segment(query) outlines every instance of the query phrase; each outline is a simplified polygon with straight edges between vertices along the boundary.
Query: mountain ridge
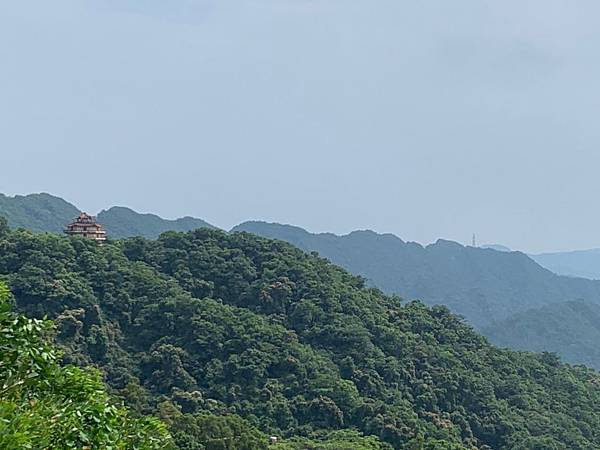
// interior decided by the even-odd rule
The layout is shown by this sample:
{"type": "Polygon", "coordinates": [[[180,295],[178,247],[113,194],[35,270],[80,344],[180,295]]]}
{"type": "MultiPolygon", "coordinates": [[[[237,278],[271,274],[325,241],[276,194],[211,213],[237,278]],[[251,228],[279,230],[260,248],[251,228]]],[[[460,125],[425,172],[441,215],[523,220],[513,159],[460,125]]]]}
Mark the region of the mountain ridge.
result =
{"type": "Polygon", "coordinates": [[[45,193],[9,196],[0,193],[0,215],[5,217],[8,221],[10,227],[15,228],[24,228],[39,232],[62,232],[67,223],[81,212],[74,205],[61,198],[45,193]]]}
{"type": "MultiPolygon", "coordinates": [[[[234,227],[232,231],[247,231],[267,237],[285,240],[308,251],[317,251],[323,256],[353,272],[374,281],[377,286],[387,292],[398,294],[407,298],[418,298],[429,304],[445,304],[452,307],[453,301],[449,296],[457,297],[461,291],[474,300],[481,288],[476,284],[481,280],[493,284],[496,297],[503,293],[516,298],[512,305],[518,310],[524,311],[530,307],[582,297],[589,297],[600,303],[600,284],[590,280],[561,277],[542,267],[522,252],[504,252],[467,246],[445,239],[439,239],[434,243],[426,245],[405,241],[391,234],[381,235],[373,231],[354,233],[340,236],[329,234],[314,234],[297,227],[251,220],[234,227]],[[424,286],[418,280],[425,274],[433,285],[453,274],[456,280],[451,280],[452,292],[447,292],[449,286],[444,285],[445,299],[441,289],[424,286]],[[528,280],[529,276],[537,278],[543,290],[543,298],[538,301],[539,291],[527,293],[527,289],[532,289],[535,283],[528,280]],[[514,289],[518,284],[526,292],[520,296],[514,289]],[[510,284],[503,281],[507,274],[512,278],[510,284]],[[553,285],[551,290],[546,285],[553,285]]],[[[478,327],[486,322],[485,312],[481,310],[475,318],[471,312],[455,308],[455,312],[464,315],[478,327]]],[[[500,313],[506,318],[514,311],[508,310],[500,313]]],[[[486,302],[486,298],[479,296],[479,300],[486,302]]]]}
{"type": "MultiPolygon", "coordinates": [[[[505,252],[468,246],[442,239],[426,246],[416,243],[408,243],[392,235],[380,235],[374,232],[361,232],[338,236],[330,234],[312,234],[302,228],[264,222],[253,221],[236,226],[232,231],[246,231],[266,237],[285,240],[309,252],[315,252],[352,272],[365,278],[373,285],[388,293],[411,299],[419,299],[430,305],[440,304],[448,306],[453,312],[464,317],[481,332],[495,334],[491,332],[493,324],[520,320],[517,315],[533,310],[581,298],[595,304],[600,304],[600,282],[557,275],[544,268],[522,252],[505,252]]],[[[545,347],[528,347],[524,337],[518,348],[537,350],[556,351],[569,361],[575,363],[584,363],[590,360],[582,358],[580,352],[570,352],[556,341],[549,340],[544,342],[545,347]]],[[[573,316],[568,328],[576,341],[587,342],[587,335],[591,333],[589,326],[585,327],[578,323],[583,317],[573,316]]],[[[594,360],[595,367],[600,367],[600,361],[594,360]]],[[[595,327],[600,328],[600,319],[595,327]]]]}
{"type": "MultiPolygon", "coordinates": [[[[429,449],[533,450],[545,448],[600,449],[599,374],[591,369],[562,364],[556,356],[498,349],[443,306],[429,307],[365,287],[362,279],[317,256],[306,253],[286,242],[262,238],[253,234],[201,229],[185,233],[167,232],[157,240],[137,238],[108,242],[101,246],[88,239],[4,229],[0,235],[0,277],[10,285],[19,313],[56,320],[57,339],[67,363],[101,367],[111,388],[135,410],[173,419],[180,414],[237,414],[270,436],[323,436],[332,432],[356,429],[366,436],[373,436],[400,450],[429,449]]],[[[301,448],[361,448],[353,443],[342,447],[333,445],[297,446],[301,448]]],[[[202,448],[186,438],[187,448],[202,448]]],[[[385,448],[375,442],[371,449],[385,448]]]]}
{"type": "Polygon", "coordinates": [[[530,257],[540,264],[548,268],[558,274],[574,277],[582,277],[596,280],[600,279],[600,248],[592,248],[594,249],[579,250],[560,252],[550,252],[535,254],[531,254],[530,257]]]}
{"type": "MultiPolygon", "coordinates": [[[[231,232],[244,231],[289,242],[308,252],[315,251],[351,272],[363,277],[369,285],[406,298],[418,298],[430,305],[445,304],[454,312],[463,316],[480,331],[492,333],[492,325],[504,321],[523,321],[520,315],[547,306],[581,298],[593,303],[600,303],[600,282],[556,275],[542,267],[522,252],[499,252],[493,249],[473,248],[447,239],[439,239],[434,243],[426,245],[406,241],[390,233],[380,234],[370,230],[357,230],[341,236],[331,233],[311,233],[297,226],[272,224],[262,221],[244,222],[233,228],[231,232]]],[[[169,221],[152,214],[139,214],[127,207],[114,207],[100,212],[99,219],[114,238],[141,236],[152,239],[167,231],[187,231],[191,229],[213,227],[204,221],[189,217],[169,221]]],[[[78,208],[61,199],[47,194],[14,197],[21,202],[21,209],[9,208],[15,224],[14,216],[30,225],[38,223],[26,217],[40,218],[43,223],[49,214],[53,218],[54,232],[62,232],[61,220],[68,215],[68,222],[78,208]]],[[[565,353],[565,348],[550,340],[546,340],[544,350],[559,352],[566,360],[575,363],[587,362],[577,352],[565,353]]],[[[574,339],[585,342],[591,332],[588,326],[578,325],[576,321],[582,319],[574,316],[570,323],[574,339]]],[[[6,195],[0,198],[0,208],[6,211],[6,195]]],[[[39,231],[39,226],[29,226],[35,231],[39,231]]]]}
{"type": "Polygon", "coordinates": [[[154,239],[164,232],[169,231],[188,231],[200,228],[217,228],[202,219],[187,216],[172,220],[162,218],[156,214],[148,213],[139,213],[130,208],[121,206],[114,206],[106,210],[103,210],[98,214],[97,219],[105,228],[109,236],[116,239],[137,236],[154,239]]]}
{"type": "MultiPolygon", "coordinates": [[[[9,196],[0,193],[0,216],[7,218],[10,228],[24,228],[31,231],[40,232],[62,233],[66,225],[72,221],[81,211],[78,207],[59,197],[46,193],[38,193],[34,194],[9,196]]],[[[172,220],[164,219],[156,214],[148,213],[139,213],[130,208],[121,206],[115,206],[98,212],[97,219],[107,230],[109,236],[115,239],[138,236],[155,239],[162,233],[166,231],[188,231],[198,228],[218,228],[201,219],[188,216],[172,220]]]]}

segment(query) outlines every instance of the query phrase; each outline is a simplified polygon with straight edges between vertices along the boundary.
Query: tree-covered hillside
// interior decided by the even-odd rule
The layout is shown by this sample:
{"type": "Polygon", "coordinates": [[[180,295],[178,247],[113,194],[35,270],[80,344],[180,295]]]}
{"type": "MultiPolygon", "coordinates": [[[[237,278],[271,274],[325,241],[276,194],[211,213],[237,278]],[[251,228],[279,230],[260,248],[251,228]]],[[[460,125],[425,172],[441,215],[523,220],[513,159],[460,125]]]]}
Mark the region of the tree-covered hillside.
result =
{"type": "MultiPolygon", "coordinates": [[[[80,211],[77,207],[60,198],[45,193],[11,197],[0,194],[0,217],[6,218],[11,228],[23,228],[31,231],[42,232],[62,233],[66,225],[79,215],[80,211]]],[[[162,233],[166,231],[188,231],[200,228],[216,228],[203,220],[191,217],[185,217],[174,220],[167,220],[153,214],[143,214],[124,207],[112,207],[99,213],[98,220],[106,229],[110,237],[115,239],[139,236],[154,240],[162,233]]]]}
{"type": "Polygon", "coordinates": [[[44,193],[40,194],[32,194],[24,196],[17,196],[11,197],[0,194],[0,216],[5,217],[12,228],[23,228],[39,232],[50,232],[59,233],[63,231],[66,224],[79,214],[79,210],[73,205],[61,198],[44,193]]]}
{"type": "Polygon", "coordinates": [[[482,248],[465,247],[454,242],[440,240],[436,243],[425,247],[415,243],[407,243],[392,234],[382,235],[369,231],[358,231],[345,236],[330,234],[311,234],[300,228],[290,226],[260,222],[248,222],[233,229],[251,232],[262,236],[285,240],[307,251],[315,251],[354,273],[364,276],[374,285],[386,291],[408,298],[418,298],[431,305],[442,304],[464,317],[479,330],[498,344],[515,349],[555,352],[571,363],[586,364],[596,368],[600,368],[600,360],[595,353],[594,337],[600,333],[600,322],[592,323],[589,318],[570,309],[560,310],[573,301],[585,299],[590,307],[600,308],[600,282],[557,275],[543,268],[522,253],[482,248]],[[560,333],[552,324],[560,319],[560,333]]]}
{"type": "Polygon", "coordinates": [[[354,273],[363,276],[385,292],[397,294],[407,298],[417,298],[431,305],[440,304],[448,306],[452,311],[463,316],[472,324],[480,329],[529,309],[559,302],[581,299],[600,304],[600,282],[556,275],[540,266],[521,252],[500,252],[489,249],[466,247],[454,242],[442,240],[424,247],[415,243],[405,242],[391,234],[378,234],[371,231],[357,231],[344,236],[338,236],[330,233],[312,234],[298,227],[260,222],[248,222],[235,227],[233,231],[246,231],[265,237],[284,240],[307,251],[314,251],[354,273]]]}
{"type": "Polygon", "coordinates": [[[580,300],[566,302],[553,304],[516,314],[483,330],[484,334],[494,343],[500,346],[533,351],[542,351],[552,347],[558,354],[565,355],[566,360],[572,363],[585,364],[600,370],[600,305],[594,304],[580,300]]]}
{"type": "Polygon", "coordinates": [[[429,308],[419,303],[406,303],[364,286],[363,280],[285,243],[241,233],[231,234],[204,229],[184,234],[167,232],[157,242],[137,238],[98,246],[94,242],[46,234],[0,231],[0,276],[10,285],[20,310],[34,317],[46,314],[57,322],[58,338],[68,363],[99,366],[105,372],[108,383],[139,413],[154,412],[180,431],[172,433],[190,447],[203,428],[203,415],[239,415],[263,432],[282,437],[307,435],[314,439],[336,439],[340,446],[298,444],[296,448],[383,448],[380,439],[399,449],[600,449],[600,376],[587,368],[563,366],[554,356],[529,354],[496,349],[443,307],[429,308]],[[372,439],[350,434],[335,437],[332,432],[355,429],[372,439]]]}
{"type": "Polygon", "coordinates": [[[119,449],[155,450],[171,448],[170,439],[163,424],[154,419],[135,417],[107,395],[99,373],[94,370],[71,367],[60,367],[57,363],[59,356],[55,349],[47,343],[47,337],[53,328],[50,322],[27,318],[12,312],[8,300],[8,289],[0,282],[0,448],[5,450],[42,449],[119,449]]]}
{"type": "Polygon", "coordinates": [[[156,239],[162,233],[168,231],[188,231],[200,228],[215,228],[215,227],[200,219],[189,217],[180,218],[175,220],[167,220],[153,214],[142,214],[125,207],[113,207],[109,209],[101,211],[98,215],[98,220],[105,228],[109,236],[115,239],[138,236],[144,237],[150,239],[156,239]]]}
{"type": "MultiPolygon", "coordinates": [[[[236,415],[218,416],[210,413],[184,414],[168,403],[163,403],[158,409],[173,435],[168,434],[166,424],[154,418],[132,413],[107,394],[97,369],[58,365],[60,354],[49,342],[55,325],[47,320],[31,319],[12,312],[7,287],[0,281],[0,448],[5,450],[40,449],[57,449],[175,450],[179,449],[200,450],[265,450],[269,441],[268,437],[236,415]]],[[[388,450],[388,446],[374,437],[364,437],[354,431],[342,431],[324,434],[313,440],[295,437],[277,443],[280,450],[334,449],[339,450],[388,450]]]]}

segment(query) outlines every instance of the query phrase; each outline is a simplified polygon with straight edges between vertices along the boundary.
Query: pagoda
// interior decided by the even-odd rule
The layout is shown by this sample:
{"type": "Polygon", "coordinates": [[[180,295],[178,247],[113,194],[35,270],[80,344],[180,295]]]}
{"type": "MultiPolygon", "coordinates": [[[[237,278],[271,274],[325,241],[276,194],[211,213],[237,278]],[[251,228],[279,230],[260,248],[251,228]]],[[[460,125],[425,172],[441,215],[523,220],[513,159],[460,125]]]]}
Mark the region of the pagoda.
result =
{"type": "Polygon", "coordinates": [[[82,211],[78,217],[74,219],[72,223],[67,226],[64,232],[69,235],[82,237],[94,240],[101,243],[106,240],[106,233],[101,224],[97,223],[95,218],[82,211]]]}

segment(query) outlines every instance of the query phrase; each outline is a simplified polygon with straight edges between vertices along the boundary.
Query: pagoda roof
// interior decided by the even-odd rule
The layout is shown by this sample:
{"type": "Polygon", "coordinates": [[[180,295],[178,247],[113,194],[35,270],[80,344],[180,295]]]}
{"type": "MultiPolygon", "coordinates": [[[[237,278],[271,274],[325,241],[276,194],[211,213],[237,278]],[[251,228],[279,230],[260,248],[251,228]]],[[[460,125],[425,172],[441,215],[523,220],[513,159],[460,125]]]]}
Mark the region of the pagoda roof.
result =
{"type": "Polygon", "coordinates": [[[96,218],[84,212],[81,212],[78,217],[77,217],[73,219],[73,223],[82,222],[96,222],[96,218]]]}

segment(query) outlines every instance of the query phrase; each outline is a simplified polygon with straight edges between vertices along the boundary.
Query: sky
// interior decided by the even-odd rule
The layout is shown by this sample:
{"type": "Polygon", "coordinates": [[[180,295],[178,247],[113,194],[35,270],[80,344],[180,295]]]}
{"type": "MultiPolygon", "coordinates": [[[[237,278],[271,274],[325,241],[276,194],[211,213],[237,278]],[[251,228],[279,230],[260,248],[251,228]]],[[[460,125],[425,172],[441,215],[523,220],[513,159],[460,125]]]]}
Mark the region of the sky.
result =
{"type": "Polygon", "coordinates": [[[21,0],[0,2],[0,192],[11,195],[45,191],[63,197],[92,214],[116,204],[172,218],[191,214],[227,229],[240,222],[255,219],[294,224],[315,232],[346,233],[359,228],[393,233],[404,239],[428,244],[440,237],[468,243],[475,232],[479,242],[498,243],[529,252],[600,247],[600,125],[600,29],[597,25],[600,3],[596,0],[462,0],[454,3],[447,0],[94,0],[21,0]]]}

